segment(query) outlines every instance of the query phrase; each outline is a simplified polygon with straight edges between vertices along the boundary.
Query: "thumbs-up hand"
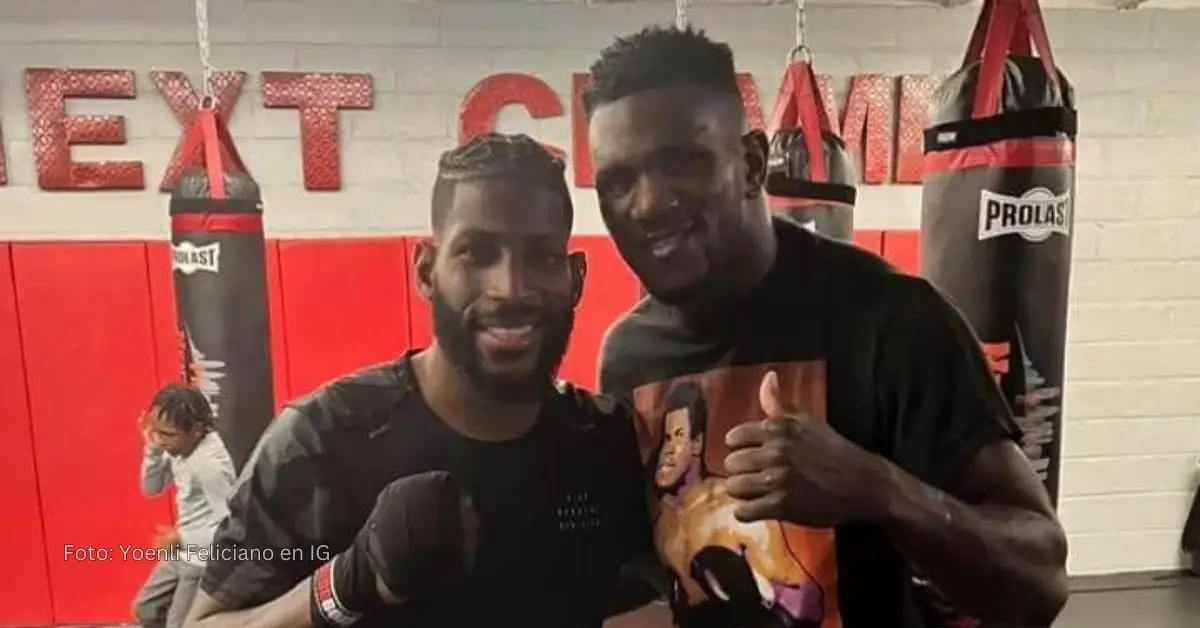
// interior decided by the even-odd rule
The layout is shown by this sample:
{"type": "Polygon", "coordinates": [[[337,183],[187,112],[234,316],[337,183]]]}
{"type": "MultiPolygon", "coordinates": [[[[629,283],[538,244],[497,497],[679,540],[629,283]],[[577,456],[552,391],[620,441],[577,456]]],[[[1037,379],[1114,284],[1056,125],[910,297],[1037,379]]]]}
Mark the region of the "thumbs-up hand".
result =
{"type": "Polygon", "coordinates": [[[884,515],[884,497],[878,489],[884,485],[888,467],[886,461],[857,446],[836,432],[824,421],[814,420],[791,407],[780,395],[778,376],[773,370],[763,378],[759,391],[760,405],[766,418],[761,421],[745,423],[730,430],[725,439],[730,452],[725,459],[727,493],[737,502],[735,517],[744,522],[777,519],[815,528],[836,526],[846,522],[870,520],[884,515]]]}
{"type": "Polygon", "coordinates": [[[783,401],[780,398],[778,376],[775,371],[769,371],[763,378],[760,384],[759,391],[759,395],[760,405],[764,414],[769,418],[789,416],[790,413],[785,410],[783,401]]]}

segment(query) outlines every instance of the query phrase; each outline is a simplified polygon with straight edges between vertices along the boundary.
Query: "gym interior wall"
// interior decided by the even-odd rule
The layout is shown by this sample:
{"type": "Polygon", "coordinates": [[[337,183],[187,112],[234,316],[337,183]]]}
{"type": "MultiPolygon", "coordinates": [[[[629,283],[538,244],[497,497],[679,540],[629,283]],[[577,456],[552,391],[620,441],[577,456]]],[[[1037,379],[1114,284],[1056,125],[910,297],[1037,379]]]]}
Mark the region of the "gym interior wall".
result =
{"type": "MultiPolygon", "coordinates": [[[[170,499],[145,500],[137,491],[140,444],[134,418],[157,386],[180,375],[167,194],[161,189],[193,102],[173,71],[199,82],[194,8],[188,2],[44,0],[0,5],[0,339],[0,490],[8,515],[0,517],[0,552],[16,576],[0,587],[0,626],[128,622],[131,599],[153,564],[122,559],[120,547],[151,545],[156,525],[172,519],[170,499]],[[132,162],[105,181],[124,189],[97,189],[93,167],[72,168],[56,146],[73,132],[66,159],[90,164],[132,162]]],[[[589,277],[563,377],[591,387],[598,348],[608,325],[638,298],[639,288],[605,236],[589,178],[585,124],[576,99],[581,73],[611,38],[672,17],[661,3],[368,3],[220,1],[211,12],[211,61],[219,72],[245,72],[239,89],[223,93],[230,131],[264,198],[266,284],[274,405],[278,406],[349,370],[388,359],[430,339],[428,308],[410,282],[412,243],[427,233],[429,193],[437,155],[486,122],[508,132],[526,132],[566,153],[577,211],[573,246],[589,254],[589,277]],[[484,105],[504,101],[513,85],[522,100],[491,116],[484,105]],[[319,88],[327,101],[303,101],[302,94],[319,88]]],[[[1059,507],[1070,538],[1070,573],[1077,575],[1179,568],[1179,539],[1195,487],[1200,441],[1200,149],[1200,84],[1191,79],[1200,61],[1200,9],[1156,10],[1148,6],[1137,11],[1046,9],[1056,60],[1072,80],[1081,119],[1066,348],[1063,451],[1059,507]]],[[[808,44],[827,85],[834,120],[861,176],[853,211],[854,241],[914,274],[920,270],[921,110],[940,77],[957,68],[979,7],[847,6],[810,0],[808,44]]],[[[791,7],[695,2],[691,22],[732,45],[759,118],[769,117],[793,34],[791,7]]]]}

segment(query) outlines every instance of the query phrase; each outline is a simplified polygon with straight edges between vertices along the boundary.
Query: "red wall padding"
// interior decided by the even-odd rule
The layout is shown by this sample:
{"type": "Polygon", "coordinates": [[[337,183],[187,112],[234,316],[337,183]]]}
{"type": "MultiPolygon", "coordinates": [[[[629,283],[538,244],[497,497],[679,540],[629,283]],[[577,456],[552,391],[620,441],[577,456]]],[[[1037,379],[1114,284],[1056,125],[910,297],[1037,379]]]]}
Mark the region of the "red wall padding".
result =
{"type": "Polygon", "coordinates": [[[53,617],[46,548],[35,463],[25,371],[19,326],[10,247],[0,243],[0,452],[0,493],[3,497],[3,512],[0,516],[0,556],[4,557],[6,574],[0,587],[0,625],[34,625],[51,623],[53,617]]]}
{"type": "Polygon", "coordinates": [[[877,254],[881,254],[882,250],[883,236],[884,232],[873,230],[855,230],[853,240],[855,244],[865,249],[877,254]]]}
{"type": "Polygon", "coordinates": [[[279,263],[283,300],[283,320],[288,352],[288,378],[291,394],[296,397],[304,396],[324,383],[350,371],[395,358],[410,346],[409,325],[407,248],[402,238],[382,239],[286,241],[279,244],[279,263]]]}
{"type": "Polygon", "coordinates": [[[267,283],[271,340],[271,354],[273,374],[274,399],[277,412],[293,398],[289,378],[289,348],[284,319],[285,313],[279,251],[280,243],[275,240],[268,240],[266,254],[267,283]]]}
{"type": "Polygon", "coordinates": [[[405,272],[409,273],[410,277],[407,283],[407,290],[410,307],[409,313],[410,342],[412,347],[419,348],[428,347],[432,339],[432,325],[430,305],[420,293],[415,279],[411,277],[412,271],[412,262],[416,253],[416,244],[420,241],[419,236],[405,239],[405,255],[408,262],[405,272]]]}
{"type": "Polygon", "coordinates": [[[920,271],[920,233],[916,231],[889,231],[883,235],[883,256],[894,265],[911,274],[918,275],[920,271]]]}
{"type": "MultiPolygon", "coordinates": [[[[0,554],[13,574],[0,589],[0,625],[128,622],[131,602],[153,564],[125,562],[116,550],[121,545],[149,546],[156,526],[171,520],[170,498],[147,500],[138,491],[141,442],[133,420],[157,387],[180,376],[169,247],[167,243],[63,243],[0,243],[0,446],[9,448],[0,458],[0,484],[10,516],[0,516],[0,554]],[[66,545],[113,549],[113,559],[107,562],[62,560],[66,545]]],[[[393,358],[408,347],[427,347],[431,334],[429,310],[410,277],[414,238],[267,242],[267,265],[276,406],[281,405],[350,370],[393,358]]],[[[605,236],[576,236],[570,247],[587,253],[589,270],[572,340],[560,376],[588,388],[595,385],[598,351],[608,326],[639,299],[639,285],[605,236]]],[[[914,232],[857,231],[854,242],[912,273],[918,272],[918,234],[914,232]]]]}
{"type": "Polygon", "coordinates": [[[182,377],[181,350],[177,327],[177,316],[173,280],[170,244],[166,242],[151,242],[146,244],[147,275],[150,289],[151,315],[154,331],[157,376],[160,384],[177,381],[182,377]]]}
{"type": "MultiPolygon", "coordinates": [[[[155,363],[158,380],[160,385],[179,380],[182,374],[180,343],[177,336],[177,317],[174,294],[170,246],[168,242],[151,242],[146,244],[147,275],[150,289],[151,311],[156,358],[155,363]]],[[[178,515],[175,502],[175,486],[170,487],[167,498],[172,522],[176,521],[178,515]]]]}
{"type": "Polygon", "coordinates": [[[33,427],[33,444],[37,465],[55,621],[59,623],[117,622],[129,619],[131,596],[154,565],[123,560],[117,548],[124,544],[151,545],[156,525],[170,522],[167,499],[146,500],[138,491],[142,443],[134,421],[158,383],[145,249],[144,243],[103,243],[47,244],[12,244],[12,257],[33,427]],[[110,551],[108,560],[63,558],[68,546],[110,551]]]}
{"type": "Polygon", "coordinates": [[[608,327],[621,315],[634,306],[640,298],[640,284],[621,258],[611,240],[604,236],[578,236],[572,239],[571,248],[586,253],[588,269],[581,301],[577,309],[575,325],[570,344],[559,374],[561,378],[588,388],[597,388],[599,350],[608,327]]]}

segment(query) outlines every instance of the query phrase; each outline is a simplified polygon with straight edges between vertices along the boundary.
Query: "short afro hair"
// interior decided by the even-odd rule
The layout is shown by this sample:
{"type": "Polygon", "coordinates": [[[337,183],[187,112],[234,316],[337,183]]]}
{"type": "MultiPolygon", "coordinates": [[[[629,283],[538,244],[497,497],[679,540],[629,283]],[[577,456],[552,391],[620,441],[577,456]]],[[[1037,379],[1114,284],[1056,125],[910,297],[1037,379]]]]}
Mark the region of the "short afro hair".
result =
{"type": "Polygon", "coordinates": [[[438,232],[444,224],[446,211],[451,204],[455,185],[461,182],[486,179],[503,179],[518,180],[532,185],[545,187],[562,197],[567,226],[573,222],[573,206],[565,175],[566,163],[528,135],[517,134],[485,133],[460,146],[445,152],[440,156],[437,174],[433,189],[431,215],[431,227],[438,232]]]}
{"type": "Polygon", "coordinates": [[[740,94],[732,49],[727,44],[711,41],[703,30],[697,30],[689,26],[682,29],[675,27],[650,26],[632,35],[619,38],[601,52],[600,57],[590,68],[591,87],[584,95],[584,107],[589,117],[598,107],[644,91],[679,85],[694,86],[737,98],[740,107],[740,94]]]}

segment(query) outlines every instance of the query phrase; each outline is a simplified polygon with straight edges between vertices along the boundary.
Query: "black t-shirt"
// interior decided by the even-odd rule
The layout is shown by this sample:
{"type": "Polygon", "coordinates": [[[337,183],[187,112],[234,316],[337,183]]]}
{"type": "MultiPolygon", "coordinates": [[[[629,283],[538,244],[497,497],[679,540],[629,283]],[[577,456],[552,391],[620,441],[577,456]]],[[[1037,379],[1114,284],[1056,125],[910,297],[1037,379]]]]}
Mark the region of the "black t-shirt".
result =
{"type": "Polygon", "coordinates": [[[217,531],[213,544],[221,550],[207,565],[200,587],[228,609],[253,607],[282,595],[350,544],[374,506],[377,494],[395,478],[431,470],[449,470],[472,496],[479,518],[479,541],[475,567],[465,579],[443,594],[368,614],[356,626],[467,627],[509,625],[535,628],[600,627],[618,590],[618,569],[634,556],[651,552],[645,486],[629,407],[602,396],[594,396],[563,383],[549,389],[543,412],[534,427],[519,439],[501,443],[477,442],[449,429],[423,402],[408,357],[338,380],[285,410],[266,430],[230,498],[230,514],[217,531]]]}
{"type": "Polygon", "coordinates": [[[987,442],[1014,438],[1018,431],[984,360],[977,340],[956,309],[925,280],[901,274],[877,257],[853,246],[822,238],[785,219],[775,219],[779,255],[771,272],[723,331],[701,336],[682,325],[676,311],[647,297],[613,327],[606,340],[601,365],[601,390],[631,401],[639,415],[641,450],[656,492],[655,539],[659,555],[677,577],[672,603],[684,628],[758,625],[821,628],[907,628],[925,625],[908,566],[880,529],[860,523],[821,530],[778,522],[740,523],[732,518],[732,503],[724,491],[725,432],[740,423],[765,418],[757,400],[760,382],[768,370],[776,370],[784,399],[865,449],[886,458],[928,484],[948,490],[971,456],[987,442]]]}

